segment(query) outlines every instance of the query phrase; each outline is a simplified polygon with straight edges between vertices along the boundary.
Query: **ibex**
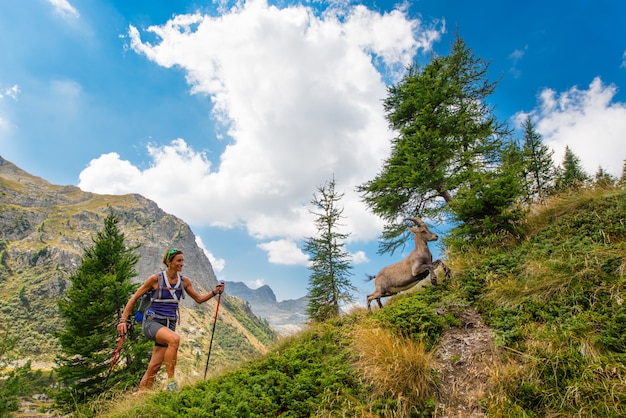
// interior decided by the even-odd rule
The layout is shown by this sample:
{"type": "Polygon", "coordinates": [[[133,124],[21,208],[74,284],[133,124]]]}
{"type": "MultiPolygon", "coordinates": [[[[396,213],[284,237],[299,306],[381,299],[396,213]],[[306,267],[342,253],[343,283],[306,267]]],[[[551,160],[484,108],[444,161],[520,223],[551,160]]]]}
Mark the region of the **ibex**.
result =
{"type": "Polygon", "coordinates": [[[434,270],[441,266],[444,270],[446,279],[450,277],[450,269],[440,260],[432,261],[432,255],[428,247],[428,242],[435,241],[438,239],[438,235],[430,231],[426,225],[419,217],[405,219],[414,222],[415,226],[409,228],[414,236],[415,248],[406,258],[401,261],[381,269],[376,276],[369,276],[369,280],[375,279],[375,291],[371,294],[367,296],[367,307],[371,312],[371,301],[376,300],[380,308],[382,308],[381,298],[391,296],[414,286],[420,281],[430,275],[431,285],[437,285],[437,278],[434,270]]]}

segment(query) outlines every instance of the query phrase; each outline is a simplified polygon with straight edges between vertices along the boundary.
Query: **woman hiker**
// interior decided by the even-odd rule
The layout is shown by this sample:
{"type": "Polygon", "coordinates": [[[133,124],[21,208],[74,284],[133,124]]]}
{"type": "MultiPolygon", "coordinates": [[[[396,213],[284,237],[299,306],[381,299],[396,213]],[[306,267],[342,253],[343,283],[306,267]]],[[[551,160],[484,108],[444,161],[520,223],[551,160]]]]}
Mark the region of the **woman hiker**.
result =
{"type": "Polygon", "coordinates": [[[216,288],[210,292],[203,295],[199,294],[193,287],[190,279],[180,274],[184,265],[184,256],[182,250],[172,249],[164,253],[163,262],[167,267],[166,271],[151,275],[132,296],[126,305],[117,328],[118,334],[123,335],[127,332],[130,314],[137,301],[147,292],[154,292],[153,301],[146,313],[142,325],[142,329],[146,338],[155,341],[155,343],[147,370],[139,383],[140,390],[151,388],[164,361],[168,379],[166,389],[172,391],[177,391],[177,386],[174,377],[180,338],[175,331],[178,318],[178,305],[185,292],[198,304],[205,302],[224,291],[224,284],[218,284],[216,288]]]}

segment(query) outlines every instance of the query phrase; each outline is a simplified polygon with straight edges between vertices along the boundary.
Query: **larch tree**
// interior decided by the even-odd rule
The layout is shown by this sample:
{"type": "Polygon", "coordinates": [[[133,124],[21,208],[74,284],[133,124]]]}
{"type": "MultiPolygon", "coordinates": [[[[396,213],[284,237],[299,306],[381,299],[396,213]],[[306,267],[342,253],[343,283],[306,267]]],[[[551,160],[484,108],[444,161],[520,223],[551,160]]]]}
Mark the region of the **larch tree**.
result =
{"type": "Polygon", "coordinates": [[[527,199],[530,203],[538,201],[544,203],[547,196],[553,192],[556,175],[556,170],[552,159],[554,152],[546,145],[542,143],[542,138],[536,131],[529,116],[523,124],[524,131],[523,144],[523,150],[525,165],[525,175],[527,191],[527,199]]]}
{"type": "MultiPolygon", "coordinates": [[[[115,326],[119,320],[121,311],[138,286],[129,280],[136,275],[135,266],[139,257],[135,253],[136,247],[128,247],[125,243],[125,237],[118,227],[119,217],[111,212],[104,220],[104,228],[92,240],[94,245],[85,249],[81,262],[76,271],[69,277],[70,285],[66,293],[58,302],[61,315],[65,322],[65,326],[57,335],[61,348],[61,353],[56,360],[59,368],[55,369],[62,386],[55,398],[59,404],[65,408],[70,408],[94,398],[105,391],[104,385],[112,359],[119,340],[115,326]]],[[[125,387],[137,384],[147,364],[150,342],[131,331],[126,338],[125,349],[117,362],[114,373],[110,375],[109,386],[125,387]]]]}
{"type": "Polygon", "coordinates": [[[340,231],[343,208],[339,207],[339,203],[344,194],[337,193],[335,189],[336,184],[334,177],[323,186],[318,188],[311,202],[315,209],[312,213],[316,216],[315,223],[318,233],[315,237],[307,238],[304,249],[310,255],[310,274],[308,292],[308,302],[307,313],[312,320],[323,321],[339,316],[341,305],[353,301],[352,293],[355,289],[349,279],[351,272],[350,255],[345,249],[345,241],[350,235],[340,231]]]}
{"type": "Polygon", "coordinates": [[[380,252],[393,251],[406,240],[407,234],[403,219],[414,216],[435,218],[445,216],[458,189],[472,190],[470,194],[480,195],[480,190],[474,190],[489,182],[483,176],[491,177],[500,160],[505,144],[504,138],[510,134],[509,130],[498,122],[487,100],[497,85],[487,79],[488,63],[473,54],[458,33],[448,56],[433,57],[423,69],[414,64],[398,84],[389,88],[384,107],[389,125],[398,135],[393,141],[391,153],[379,174],[373,179],[358,187],[366,204],[387,223],[382,235],[380,252]]]}

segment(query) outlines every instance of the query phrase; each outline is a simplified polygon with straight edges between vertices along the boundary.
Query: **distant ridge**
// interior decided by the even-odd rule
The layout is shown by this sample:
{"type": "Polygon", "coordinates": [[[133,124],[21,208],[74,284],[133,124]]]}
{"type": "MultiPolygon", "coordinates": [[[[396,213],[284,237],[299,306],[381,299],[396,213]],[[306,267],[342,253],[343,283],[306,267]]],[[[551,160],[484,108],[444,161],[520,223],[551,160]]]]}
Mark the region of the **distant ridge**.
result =
{"type": "Polygon", "coordinates": [[[308,303],[308,299],[303,297],[293,300],[286,300],[277,302],[276,297],[272,289],[267,284],[256,289],[252,289],[242,282],[225,282],[227,291],[233,295],[248,302],[254,314],[268,321],[269,325],[280,334],[285,335],[292,334],[304,328],[306,324],[307,318],[306,312],[308,303]]]}

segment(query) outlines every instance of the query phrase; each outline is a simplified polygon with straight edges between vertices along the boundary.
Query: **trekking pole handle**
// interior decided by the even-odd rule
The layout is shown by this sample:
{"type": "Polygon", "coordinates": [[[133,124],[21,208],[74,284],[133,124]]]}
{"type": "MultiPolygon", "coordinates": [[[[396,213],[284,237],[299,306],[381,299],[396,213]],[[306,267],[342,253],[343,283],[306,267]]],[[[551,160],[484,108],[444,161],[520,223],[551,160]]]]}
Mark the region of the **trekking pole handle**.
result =
{"type": "Polygon", "coordinates": [[[216,295],[223,293],[225,284],[224,281],[220,281],[216,287],[216,289],[221,287],[221,291],[217,292],[216,293],[215,289],[212,290],[215,296],[216,295]]]}
{"type": "Polygon", "coordinates": [[[118,324],[117,325],[118,334],[119,336],[123,336],[127,333],[129,332],[132,327],[132,322],[129,320],[120,320],[118,324]],[[120,325],[125,325],[121,328],[120,329],[120,325]]]}

